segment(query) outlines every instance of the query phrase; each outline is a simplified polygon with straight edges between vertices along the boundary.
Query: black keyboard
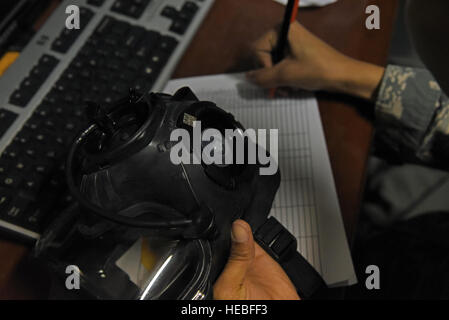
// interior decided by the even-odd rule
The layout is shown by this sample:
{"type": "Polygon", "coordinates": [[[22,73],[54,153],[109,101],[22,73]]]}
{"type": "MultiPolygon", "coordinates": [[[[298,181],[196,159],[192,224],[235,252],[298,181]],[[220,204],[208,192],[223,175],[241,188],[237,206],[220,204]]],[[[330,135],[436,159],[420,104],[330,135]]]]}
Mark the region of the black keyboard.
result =
{"type": "MultiPolygon", "coordinates": [[[[65,183],[64,166],[68,150],[74,138],[86,125],[84,114],[85,101],[92,101],[102,104],[109,104],[126,95],[131,87],[140,92],[152,87],[162,69],[178,45],[178,41],[172,37],[118,20],[109,16],[105,16],[91,35],[22,128],[7,147],[0,157],[0,220],[39,235],[56,214],[68,206],[73,200],[68,191],[65,183]]],[[[10,104],[21,108],[26,106],[60,61],[55,55],[44,54],[10,98],[10,104]]],[[[67,52],[79,34],[64,30],[51,46],[54,52],[67,52]]],[[[0,135],[14,122],[16,115],[12,112],[0,109],[0,135]]],[[[94,14],[88,10],[82,10],[88,24],[94,14]]],[[[102,1],[94,1],[100,5],[102,1]]]]}
{"type": "Polygon", "coordinates": [[[149,90],[161,90],[215,0],[64,0],[23,51],[18,59],[0,79],[0,137],[0,231],[13,232],[14,237],[37,239],[53,218],[74,202],[65,183],[65,160],[73,139],[88,125],[83,112],[88,100],[105,106],[127,95],[131,87],[142,93],[149,90]],[[65,8],[69,5],[77,5],[80,10],[80,29],[65,29],[65,8]]]}

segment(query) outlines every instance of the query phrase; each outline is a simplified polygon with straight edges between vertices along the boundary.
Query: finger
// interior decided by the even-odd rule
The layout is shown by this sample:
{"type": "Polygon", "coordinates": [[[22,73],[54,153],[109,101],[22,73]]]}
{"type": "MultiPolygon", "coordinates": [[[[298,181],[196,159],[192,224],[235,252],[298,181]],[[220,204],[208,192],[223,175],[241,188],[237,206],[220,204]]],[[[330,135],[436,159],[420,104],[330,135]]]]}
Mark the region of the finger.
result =
{"type": "MultiPolygon", "coordinates": [[[[217,282],[217,285],[221,285],[236,291],[238,291],[242,286],[246,275],[255,257],[255,247],[251,229],[249,225],[242,220],[238,220],[233,223],[232,230],[232,245],[229,259],[222,273],[217,282]]],[[[233,293],[237,296],[236,292],[233,293]]]]}
{"type": "Polygon", "coordinates": [[[278,37],[278,33],[274,28],[266,33],[260,38],[253,43],[253,48],[257,51],[271,52],[272,50],[276,45],[278,37]]]}
{"type": "Polygon", "coordinates": [[[285,68],[287,62],[283,61],[282,62],[272,67],[266,68],[261,69],[253,71],[247,73],[247,78],[252,82],[263,88],[273,88],[289,84],[284,83],[285,75],[283,75],[283,72],[286,72],[287,68],[285,68]]]}
{"type": "Polygon", "coordinates": [[[266,34],[256,41],[252,45],[258,63],[263,67],[271,67],[272,65],[271,53],[273,49],[276,45],[278,36],[276,30],[270,30],[266,34]]]}
{"type": "Polygon", "coordinates": [[[257,63],[258,63],[257,67],[268,68],[272,67],[273,65],[271,52],[258,51],[254,54],[256,54],[257,63]]]}

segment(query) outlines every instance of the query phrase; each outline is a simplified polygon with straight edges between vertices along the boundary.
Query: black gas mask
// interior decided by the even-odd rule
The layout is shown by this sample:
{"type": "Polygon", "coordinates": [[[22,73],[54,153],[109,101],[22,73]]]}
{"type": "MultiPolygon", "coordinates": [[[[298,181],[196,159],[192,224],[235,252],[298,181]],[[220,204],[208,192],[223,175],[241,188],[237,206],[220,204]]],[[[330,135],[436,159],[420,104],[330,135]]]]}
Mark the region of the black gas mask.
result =
{"type": "MultiPolygon", "coordinates": [[[[273,175],[260,175],[260,163],[212,164],[202,160],[195,162],[195,142],[191,141],[184,146],[192,161],[188,163],[173,163],[172,150],[180,142],[172,141],[171,135],[176,128],[192,134],[195,124],[200,122],[203,130],[214,129],[224,136],[226,130],[233,130],[235,139],[241,138],[246,147],[253,142],[243,136],[244,128],[233,116],[210,102],[200,102],[189,88],[182,88],[175,95],[155,94],[139,95],[131,91],[129,96],[106,109],[91,102],[86,109],[90,124],[76,139],[69,153],[66,169],[68,187],[78,203],[60,215],[36,245],[36,252],[62,274],[68,265],[77,266],[81,280],[81,288],[95,298],[154,299],[203,299],[212,297],[211,286],[221,273],[229,255],[231,224],[237,219],[244,219],[251,225],[257,242],[284,267],[302,297],[308,298],[324,285],[322,279],[308,263],[297,253],[295,238],[273,218],[267,219],[280,182],[280,171],[273,175]]],[[[225,138],[218,143],[214,140],[200,144],[199,153],[204,147],[212,148],[216,153],[224,152],[225,138]]]]}

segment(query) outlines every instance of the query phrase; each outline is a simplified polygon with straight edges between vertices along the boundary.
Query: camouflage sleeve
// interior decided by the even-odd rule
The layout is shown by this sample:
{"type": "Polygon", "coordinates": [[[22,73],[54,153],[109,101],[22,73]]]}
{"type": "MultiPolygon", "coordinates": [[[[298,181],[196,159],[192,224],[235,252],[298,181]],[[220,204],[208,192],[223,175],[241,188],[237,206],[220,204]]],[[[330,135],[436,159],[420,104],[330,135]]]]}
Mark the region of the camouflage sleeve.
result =
{"type": "Polygon", "coordinates": [[[449,167],[449,99],[442,91],[430,72],[425,69],[402,67],[390,65],[386,69],[380,88],[376,104],[376,132],[377,140],[392,154],[407,162],[420,162],[432,165],[449,167]]]}

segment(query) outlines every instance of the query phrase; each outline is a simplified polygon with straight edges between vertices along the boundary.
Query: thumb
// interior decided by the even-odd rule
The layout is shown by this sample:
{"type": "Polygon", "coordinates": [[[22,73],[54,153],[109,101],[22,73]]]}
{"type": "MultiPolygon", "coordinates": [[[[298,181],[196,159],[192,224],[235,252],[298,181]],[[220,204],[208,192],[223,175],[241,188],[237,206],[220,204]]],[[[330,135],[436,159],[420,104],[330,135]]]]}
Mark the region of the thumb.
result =
{"type": "Polygon", "coordinates": [[[251,228],[244,220],[238,220],[233,223],[231,236],[232,240],[231,250],[229,259],[223,271],[215,285],[216,289],[221,288],[217,291],[225,291],[226,295],[235,296],[240,296],[239,292],[242,288],[247,272],[253,262],[255,255],[255,247],[253,238],[251,228]]]}
{"type": "Polygon", "coordinates": [[[284,70],[285,61],[271,67],[265,68],[253,71],[248,72],[246,75],[249,80],[254,83],[264,88],[273,88],[285,85],[283,82],[284,77],[283,73],[285,69],[284,70]]]}

